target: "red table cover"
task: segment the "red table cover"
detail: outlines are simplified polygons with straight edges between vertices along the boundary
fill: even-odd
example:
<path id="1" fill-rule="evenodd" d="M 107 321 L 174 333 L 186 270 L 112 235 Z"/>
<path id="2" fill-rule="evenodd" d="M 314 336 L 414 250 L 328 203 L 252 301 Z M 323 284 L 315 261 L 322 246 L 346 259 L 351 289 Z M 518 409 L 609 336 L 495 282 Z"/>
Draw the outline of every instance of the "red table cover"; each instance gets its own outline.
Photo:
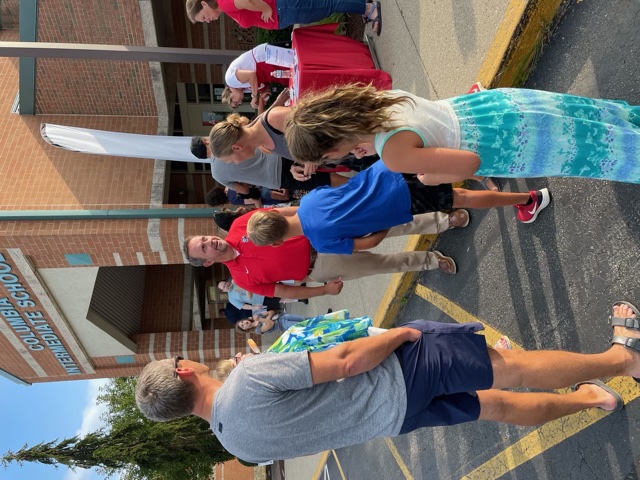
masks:
<path id="1" fill-rule="evenodd" d="M 331 85 L 362 82 L 366 84 L 371 83 L 378 89 L 387 90 L 391 88 L 392 80 L 389 74 L 375 68 L 367 45 L 347 37 L 334 34 L 338 24 L 321 25 L 294 29 L 292 36 L 292 46 L 297 55 L 298 95 L 303 95 L 307 90 L 321 89 Z"/>

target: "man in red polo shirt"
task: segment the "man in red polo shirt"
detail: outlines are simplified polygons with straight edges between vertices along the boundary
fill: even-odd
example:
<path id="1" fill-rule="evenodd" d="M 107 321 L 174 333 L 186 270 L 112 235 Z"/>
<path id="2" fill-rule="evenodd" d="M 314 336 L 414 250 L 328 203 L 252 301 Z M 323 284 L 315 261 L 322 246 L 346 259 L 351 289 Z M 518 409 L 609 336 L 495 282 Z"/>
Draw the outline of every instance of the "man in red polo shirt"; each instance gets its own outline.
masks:
<path id="1" fill-rule="evenodd" d="M 343 288 L 342 280 L 348 280 L 376 274 L 439 269 L 446 273 L 455 273 L 455 264 L 452 259 L 436 252 L 405 252 L 390 254 L 378 254 L 366 251 L 357 251 L 350 255 L 319 254 L 313 250 L 306 237 L 300 236 L 286 240 L 282 245 L 260 247 L 253 244 L 246 235 L 246 227 L 249 220 L 259 209 L 248 213 L 234 221 L 225 240 L 215 236 L 194 236 L 186 238 L 184 244 L 184 253 L 191 265 L 208 267 L 214 263 L 224 263 L 230 271 L 235 283 L 244 289 L 264 296 L 305 299 L 327 294 L 338 295 Z M 439 233 L 453 227 L 467 225 L 468 212 L 457 211 L 451 214 L 439 212 L 416 215 L 413 222 L 392 228 L 387 236 L 396 236 L 420 233 Z M 311 287 L 292 285 L 306 280 L 316 282 L 326 282 L 323 286 Z"/>

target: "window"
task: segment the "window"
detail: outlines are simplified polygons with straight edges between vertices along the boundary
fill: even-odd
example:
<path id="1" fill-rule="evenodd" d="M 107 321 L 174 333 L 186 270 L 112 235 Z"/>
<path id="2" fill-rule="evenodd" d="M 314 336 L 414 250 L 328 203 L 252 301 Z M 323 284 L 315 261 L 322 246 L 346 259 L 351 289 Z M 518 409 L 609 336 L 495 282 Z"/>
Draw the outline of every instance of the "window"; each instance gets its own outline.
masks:
<path id="1" fill-rule="evenodd" d="M 116 358 L 116 362 L 119 364 L 130 364 L 134 363 L 134 357 L 131 355 L 127 356 L 117 356 Z"/>
<path id="2" fill-rule="evenodd" d="M 64 254 L 67 261 L 71 266 L 88 265 L 93 265 L 93 262 L 89 254 L 82 254 L 79 253 L 75 254 Z"/>

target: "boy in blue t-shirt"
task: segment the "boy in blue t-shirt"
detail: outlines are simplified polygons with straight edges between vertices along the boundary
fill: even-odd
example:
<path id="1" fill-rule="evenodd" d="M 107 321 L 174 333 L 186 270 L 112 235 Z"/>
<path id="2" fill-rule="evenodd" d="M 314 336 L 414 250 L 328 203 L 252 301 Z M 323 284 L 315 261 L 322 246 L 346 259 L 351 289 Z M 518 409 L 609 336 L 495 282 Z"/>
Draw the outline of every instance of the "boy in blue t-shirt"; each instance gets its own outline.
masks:
<path id="1" fill-rule="evenodd" d="M 415 176 L 390 172 L 381 160 L 354 177 L 338 188 L 318 187 L 301 199 L 300 206 L 276 209 L 255 214 L 247 224 L 247 233 L 252 242 L 259 246 L 276 245 L 289 238 L 300 235 L 306 236 L 318 253 L 339 254 L 350 254 L 354 251 L 373 248 L 383 240 L 391 227 L 411 222 L 414 215 L 423 214 L 454 208 L 482 208 L 526 204 L 539 196 L 550 197 L 547 189 L 525 193 L 511 193 L 491 191 L 476 191 L 454 188 L 449 184 L 434 186 L 423 185 Z M 466 215 L 467 219 L 462 226 L 468 224 L 468 213 L 458 215 Z"/>

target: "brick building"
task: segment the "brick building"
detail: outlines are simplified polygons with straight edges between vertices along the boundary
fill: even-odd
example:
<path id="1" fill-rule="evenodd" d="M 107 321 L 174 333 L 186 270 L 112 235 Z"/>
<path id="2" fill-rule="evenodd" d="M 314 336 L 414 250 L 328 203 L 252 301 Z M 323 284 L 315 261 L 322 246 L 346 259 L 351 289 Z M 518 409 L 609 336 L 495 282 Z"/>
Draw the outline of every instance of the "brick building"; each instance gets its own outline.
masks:
<path id="1" fill-rule="evenodd" d="M 211 117 L 229 111 L 218 99 L 225 65 L 205 65 L 57 59 L 17 59 L 0 57 L 0 347 L 1 375 L 13 381 L 28 383 L 136 375 L 148 361 L 178 355 L 210 364 L 246 348 L 246 335 L 237 335 L 217 312 L 226 300 L 213 286 L 228 274 L 222 266 L 198 270 L 186 265 L 180 247 L 186 235 L 217 231 L 206 210 L 200 218 L 181 218 L 183 212 L 204 209 L 204 193 L 214 185 L 208 165 L 89 155 L 60 150 L 45 143 L 39 135 L 41 122 L 132 133 L 174 135 L 207 134 Z M 28 41 L 188 47 L 245 50 L 255 45 L 255 32 L 242 30 L 229 19 L 193 26 L 185 16 L 183 0 L 116 0 L 89 5 L 79 0 L 2 0 L 0 41 Z M 178 218 L 162 218 L 165 212 L 178 212 Z"/>

